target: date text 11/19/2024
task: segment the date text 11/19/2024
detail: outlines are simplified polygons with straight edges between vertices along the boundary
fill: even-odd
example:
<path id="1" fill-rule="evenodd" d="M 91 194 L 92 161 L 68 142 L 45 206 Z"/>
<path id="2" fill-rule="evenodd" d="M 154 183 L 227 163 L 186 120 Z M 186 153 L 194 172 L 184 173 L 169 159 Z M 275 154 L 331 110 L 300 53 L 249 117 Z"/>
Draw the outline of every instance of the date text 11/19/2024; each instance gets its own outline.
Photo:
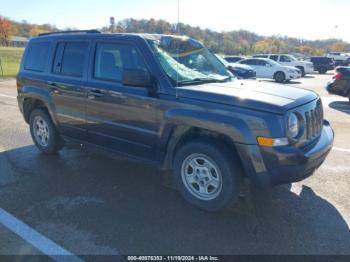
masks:
<path id="1" fill-rule="evenodd" d="M 210 256 L 204 255 L 206 256 L 127 256 L 127 260 L 130 261 L 220 261 L 219 257 L 215 256 Z"/>

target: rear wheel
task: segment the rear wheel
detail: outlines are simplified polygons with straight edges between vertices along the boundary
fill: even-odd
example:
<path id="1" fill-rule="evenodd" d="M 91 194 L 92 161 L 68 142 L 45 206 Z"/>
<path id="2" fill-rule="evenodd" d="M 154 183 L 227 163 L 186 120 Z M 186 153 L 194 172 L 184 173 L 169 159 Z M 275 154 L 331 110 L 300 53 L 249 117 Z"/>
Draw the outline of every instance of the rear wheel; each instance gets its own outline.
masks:
<path id="1" fill-rule="evenodd" d="M 224 144 L 212 141 L 196 140 L 181 147 L 175 155 L 173 168 L 177 185 L 182 195 L 189 203 L 207 211 L 217 211 L 222 209 L 234 198 L 238 195 L 240 180 L 242 173 L 239 162 L 227 148 Z"/>
<path id="2" fill-rule="evenodd" d="M 47 154 L 52 154 L 58 152 L 64 145 L 64 141 L 59 135 L 56 129 L 53 124 L 51 119 L 47 112 L 44 108 L 36 108 L 31 112 L 29 124 L 30 124 L 30 130 L 32 138 L 35 144 L 40 151 Z"/>
<path id="3" fill-rule="evenodd" d="M 281 83 L 285 81 L 286 80 L 286 76 L 284 72 L 278 71 L 280 72 L 276 72 L 274 76 L 274 78 L 276 82 Z"/>

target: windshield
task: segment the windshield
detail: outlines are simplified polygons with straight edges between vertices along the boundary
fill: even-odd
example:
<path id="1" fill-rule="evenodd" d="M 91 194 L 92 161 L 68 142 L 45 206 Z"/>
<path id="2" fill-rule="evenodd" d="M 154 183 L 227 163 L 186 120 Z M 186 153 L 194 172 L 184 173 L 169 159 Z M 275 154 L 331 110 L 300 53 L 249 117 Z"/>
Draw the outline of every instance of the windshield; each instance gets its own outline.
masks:
<path id="1" fill-rule="evenodd" d="M 293 61 L 298 61 L 294 56 L 290 55 L 287 56 Z"/>
<path id="2" fill-rule="evenodd" d="M 216 54 L 215 55 L 220 61 L 221 62 L 225 65 L 223 66 L 227 66 L 225 67 L 229 66 L 229 64 L 224 58 L 223 59 L 220 55 Z"/>
<path id="3" fill-rule="evenodd" d="M 174 81 L 176 85 L 182 85 L 207 82 L 220 82 L 231 81 L 232 75 L 214 54 L 213 54 L 200 43 L 190 38 L 173 36 L 163 36 L 157 40 L 149 40 L 153 51 L 167 75 Z"/>
<path id="4" fill-rule="evenodd" d="M 274 66 L 280 66 L 282 65 L 277 62 L 271 59 L 266 59 L 267 62 Z"/>

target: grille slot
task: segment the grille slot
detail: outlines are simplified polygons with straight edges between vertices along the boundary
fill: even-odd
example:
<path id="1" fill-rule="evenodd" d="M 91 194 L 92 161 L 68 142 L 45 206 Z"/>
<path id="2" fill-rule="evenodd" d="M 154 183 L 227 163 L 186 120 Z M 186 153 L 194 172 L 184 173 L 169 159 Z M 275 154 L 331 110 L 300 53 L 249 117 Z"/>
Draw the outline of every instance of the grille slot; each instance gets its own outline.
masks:
<path id="1" fill-rule="evenodd" d="M 317 103 L 315 108 L 310 110 L 310 111 L 305 112 L 305 121 L 306 137 L 307 139 L 311 139 L 319 135 L 321 131 L 323 122 L 323 110 L 321 101 L 320 99 Z"/>

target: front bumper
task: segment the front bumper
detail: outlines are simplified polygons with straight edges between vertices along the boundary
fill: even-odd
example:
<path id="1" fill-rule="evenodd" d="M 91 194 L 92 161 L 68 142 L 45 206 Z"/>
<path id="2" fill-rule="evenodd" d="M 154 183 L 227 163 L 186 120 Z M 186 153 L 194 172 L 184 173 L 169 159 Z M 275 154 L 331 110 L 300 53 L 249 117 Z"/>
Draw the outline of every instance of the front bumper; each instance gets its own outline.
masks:
<path id="1" fill-rule="evenodd" d="M 305 69 L 304 68 L 306 74 L 308 74 L 313 73 L 314 69 L 314 66 L 312 65 L 308 66 L 306 66 Z"/>
<path id="2" fill-rule="evenodd" d="M 287 73 L 286 78 L 286 80 L 290 80 L 297 79 L 301 78 L 301 74 L 293 73 Z"/>
<path id="3" fill-rule="evenodd" d="M 244 157 L 243 166 L 246 174 L 254 184 L 261 186 L 284 184 L 300 181 L 313 174 L 316 169 L 322 164 L 330 151 L 332 147 L 334 139 L 334 133 L 328 122 L 324 121 L 323 129 L 319 137 L 309 145 L 303 148 L 299 148 L 291 146 L 276 147 L 274 148 L 261 147 L 257 145 L 238 145 L 237 147 L 241 157 Z"/>

